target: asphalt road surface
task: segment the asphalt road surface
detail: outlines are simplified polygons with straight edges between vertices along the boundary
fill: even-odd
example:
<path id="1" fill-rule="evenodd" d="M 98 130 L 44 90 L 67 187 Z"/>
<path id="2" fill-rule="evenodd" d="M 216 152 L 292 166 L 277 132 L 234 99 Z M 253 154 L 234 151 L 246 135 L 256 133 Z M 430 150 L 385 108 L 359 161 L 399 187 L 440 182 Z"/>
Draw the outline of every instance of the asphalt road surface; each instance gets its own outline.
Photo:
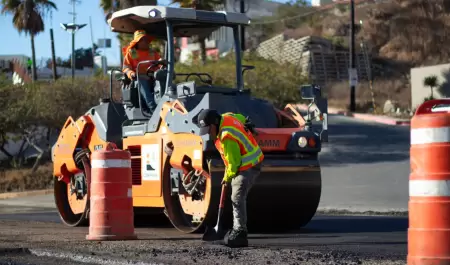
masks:
<path id="1" fill-rule="evenodd" d="M 213 245 L 202 243 L 199 234 L 181 234 L 169 225 L 151 228 L 143 226 L 135 228 L 139 240 L 133 241 L 93 243 L 84 239 L 89 232 L 88 227 L 70 228 L 62 225 L 56 212 L 52 209 L 34 208 L 25 213 L 13 210 L 22 206 L 4 206 L 10 209 L 10 213 L 0 214 L 0 264 L 7 264 L 5 260 L 15 261 L 24 259 L 36 262 L 31 264 L 58 264 L 57 258 L 69 258 L 76 254 L 76 258 L 68 261 L 73 262 L 91 262 L 98 265 L 99 260 L 92 260 L 92 256 L 103 259 L 105 255 L 114 262 L 123 258 L 129 261 L 149 261 L 148 258 L 160 257 L 157 261 L 166 264 L 226 264 L 233 258 L 233 264 L 247 264 L 251 263 L 262 264 L 404 264 L 406 255 L 408 221 L 406 217 L 397 216 L 383 216 L 317 215 L 306 227 L 284 234 L 249 234 L 249 248 L 243 249 L 231 250 L 220 245 Z M 49 263 L 40 263 L 32 258 L 37 254 L 49 258 L 44 261 Z M 209 263 L 210 255 L 214 255 L 216 263 Z M 10 254 L 2 257 L 2 250 L 9 250 Z M 30 264 L 17 262 L 9 264 Z"/>
<path id="2" fill-rule="evenodd" d="M 395 126 L 361 121 L 348 117 L 336 115 L 330 115 L 329 134 L 329 143 L 325 143 L 320 159 L 322 166 L 322 175 L 323 181 L 321 202 L 319 208 L 323 209 L 344 210 L 356 212 L 372 211 L 383 212 L 406 212 L 408 207 L 409 187 L 408 183 L 410 170 L 409 166 L 410 126 Z"/>
<path id="3" fill-rule="evenodd" d="M 0 201 L 0 264 L 81 264 L 125 264 L 129 261 L 140 262 L 135 264 L 348 264 L 404 264 L 407 252 L 407 233 L 408 221 L 406 216 L 387 216 L 325 215 L 319 214 L 304 228 L 284 234 L 250 234 L 250 248 L 231 250 L 218 245 L 206 245 L 200 242 L 200 235 L 181 235 L 173 228 L 165 226 L 157 228 L 137 227 L 136 232 L 140 240 L 134 241 L 93 243 L 85 239 L 89 228 L 68 228 L 61 224 L 55 210 L 52 195 L 13 199 Z M 409 127 L 384 125 L 358 121 L 347 117 L 332 115 L 329 123 L 330 141 L 325 147 L 321 156 L 323 184 L 320 209 L 335 210 L 393 212 L 407 210 L 408 196 L 409 150 Z"/>

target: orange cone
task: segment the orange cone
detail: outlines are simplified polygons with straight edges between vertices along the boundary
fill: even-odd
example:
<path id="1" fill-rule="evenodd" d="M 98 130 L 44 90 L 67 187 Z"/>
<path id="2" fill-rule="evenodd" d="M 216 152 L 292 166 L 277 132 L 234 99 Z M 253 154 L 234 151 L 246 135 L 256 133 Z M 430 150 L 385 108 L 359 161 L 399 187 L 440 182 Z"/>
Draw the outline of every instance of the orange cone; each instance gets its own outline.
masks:
<path id="1" fill-rule="evenodd" d="M 89 233 L 85 238 L 89 240 L 127 240 L 138 239 L 134 232 L 134 218 L 132 192 L 131 157 L 130 152 L 119 149 L 115 149 L 111 144 L 106 149 L 94 151 L 91 157 L 91 181 L 90 194 Z"/>
<path id="2" fill-rule="evenodd" d="M 450 105 L 450 98 L 441 100 L 431 100 L 423 103 L 417 110 L 411 122 L 411 146 L 410 151 L 411 169 L 409 185 L 409 217 L 408 240 L 408 250 L 407 265 L 427 265 L 450 264 L 450 111 L 439 111 L 434 106 L 441 104 Z"/>

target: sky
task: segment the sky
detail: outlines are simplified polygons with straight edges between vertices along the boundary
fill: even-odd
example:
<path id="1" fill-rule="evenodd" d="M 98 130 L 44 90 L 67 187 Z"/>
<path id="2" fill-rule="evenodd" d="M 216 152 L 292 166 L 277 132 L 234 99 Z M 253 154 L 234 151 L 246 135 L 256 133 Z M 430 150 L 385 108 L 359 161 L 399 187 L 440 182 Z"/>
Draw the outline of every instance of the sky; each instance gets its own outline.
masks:
<path id="1" fill-rule="evenodd" d="M 76 19 L 76 24 L 88 24 L 78 31 L 75 36 L 75 49 L 92 47 L 90 18 L 92 22 L 92 33 L 95 44 L 99 38 L 107 38 L 111 39 L 111 48 L 99 49 L 107 58 L 108 65 L 118 65 L 120 61 L 120 54 L 119 43 L 116 37 L 116 33 L 111 32 L 105 21 L 105 16 L 99 4 L 100 0 L 78 0 L 75 7 Z M 44 19 L 45 27 L 45 31 L 35 36 L 36 63 L 39 64 L 51 57 L 50 29 L 53 27 L 55 51 L 56 57 L 60 57 L 63 59 L 68 59 L 71 52 L 71 37 L 70 33 L 65 31 L 61 28 L 60 23 L 68 23 L 72 22 L 72 5 L 70 0 L 55 0 L 58 10 L 46 15 Z M 30 38 L 23 33 L 19 34 L 12 24 L 12 15 L 0 15 L 0 36 L 5 40 L 0 45 L 0 55 L 23 55 L 31 57 L 31 45 Z M 158 5 L 169 5 L 171 0 L 158 0 Z M 286 2 L 286 0 L 275 0 L 278 2 Z"/>

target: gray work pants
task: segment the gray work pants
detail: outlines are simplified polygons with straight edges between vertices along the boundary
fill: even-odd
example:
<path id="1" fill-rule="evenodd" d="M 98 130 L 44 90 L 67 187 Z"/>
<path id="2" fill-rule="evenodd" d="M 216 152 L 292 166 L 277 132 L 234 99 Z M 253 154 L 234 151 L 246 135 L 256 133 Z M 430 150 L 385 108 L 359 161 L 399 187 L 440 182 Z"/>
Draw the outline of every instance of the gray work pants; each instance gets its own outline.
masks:
<path id="1" fill-rule="evenodd" d="M 242 230 L 247 231 L 247 197 L 248 193 L 255 182 L 257 178 L 260 174 L 261 168 L 260 164 L 259 164 L 245 171 L 237 173 L 239 174 L 233 178 L 231 182 L 232 191 L 231 198 L 233 210 L 233 230 Z"/>

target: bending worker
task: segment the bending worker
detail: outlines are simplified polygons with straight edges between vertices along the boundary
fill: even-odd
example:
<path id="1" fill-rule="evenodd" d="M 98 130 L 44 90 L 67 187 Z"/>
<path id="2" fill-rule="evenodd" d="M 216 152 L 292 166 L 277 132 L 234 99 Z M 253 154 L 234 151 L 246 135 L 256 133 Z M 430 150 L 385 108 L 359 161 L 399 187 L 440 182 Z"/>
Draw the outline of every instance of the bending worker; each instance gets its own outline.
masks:
<path id="1" fill-rule="evenodd" d="M 200 111 L 196 123 L 201 128 L 200 135 L 209 134 L 215 141 L 215 145 L 219 152 L 223 160 L 226 167 L 222 185 L 231 185 L 232 191 L 231 197 L 233 212 L 233 229 L 227 232 L 224 239 L 227 246 L 232 247 L 244 247 L 248 246 L 247 233 L 247 212 L 246 210 L 248 193 L 260 173 L 261 166 L 264 156 L 257 142 L 254 138 L 251 131 L 246 126 L 246 118 L 240 114 L 226 113 L 221 115 L 215 110 L 208 109 Z"/>
<path id="2" fill-rule="evenodd" d="M 159 53 L 151 50 L 149 46 L 154 39 L 143 30 L 138 30 L 134 32 L 134 38 L 127 47 L 124 47 L 122 51 L 124 55 L 123 66 L 122 70 L 130 79 L 135 80 L 136 78 L 137 66 L 139 62 L 150 60 L 161 60 Z M 141 107 L 151 115 L 156 107 L 156 104 L 154 94 L 154 78 L 147 75 L 147 68 L 151 65 L 148 63 L 142 63 L 139 68 L 139 80 L 141 99 Z M 161 66 L 155 66 L 151 71 L 155 71 Z"/>

